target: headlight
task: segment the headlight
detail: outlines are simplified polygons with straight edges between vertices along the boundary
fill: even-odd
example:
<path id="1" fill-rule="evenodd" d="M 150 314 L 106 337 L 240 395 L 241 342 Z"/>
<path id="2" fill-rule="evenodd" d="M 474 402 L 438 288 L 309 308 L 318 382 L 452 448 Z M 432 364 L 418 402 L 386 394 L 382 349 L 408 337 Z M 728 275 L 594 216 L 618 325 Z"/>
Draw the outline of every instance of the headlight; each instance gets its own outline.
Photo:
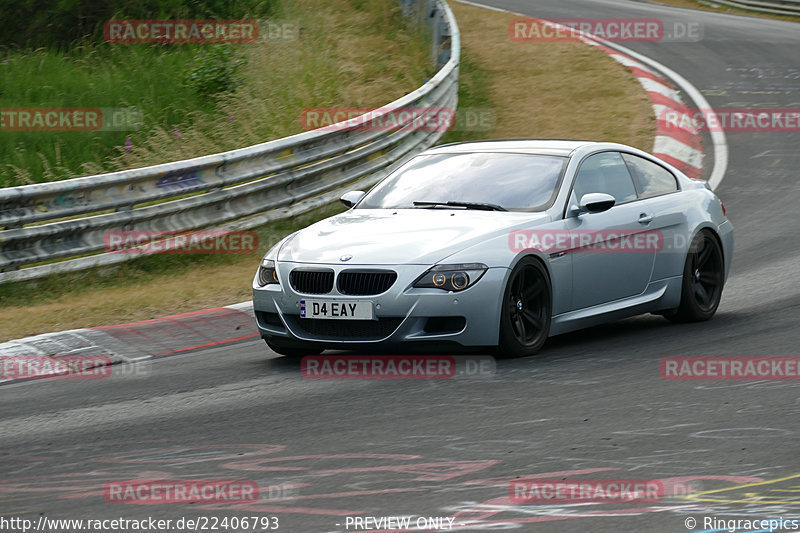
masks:
<path id="1" fill-rule="evenodd" d="M 275 262 L 272 260 L 263 259 L 258 272 L 258 282 L 260 286 L 279 283 L 275 267 Z"/>
<path id="2" fill-rule="evenodd" d="M 421 288 L 436 288 L 448 291 L 461 291 L 476 283 L 488 269 L 486 265 L 478 263 L 439 265 L 433 267 L 426 272 L 414 283 L 414 287 Z"/>

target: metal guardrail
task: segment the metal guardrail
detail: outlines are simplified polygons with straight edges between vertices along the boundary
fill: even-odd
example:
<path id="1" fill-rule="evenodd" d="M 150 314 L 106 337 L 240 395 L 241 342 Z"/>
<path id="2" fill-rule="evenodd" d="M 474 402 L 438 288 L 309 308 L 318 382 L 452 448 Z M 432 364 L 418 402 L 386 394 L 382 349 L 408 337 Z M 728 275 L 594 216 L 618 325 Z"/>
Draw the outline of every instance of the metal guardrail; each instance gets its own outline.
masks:
<path id="1" fill-rule="evenodd" d="M 335 199 L 342 188 L 368 187 L 417 153 L 435 143 L 445 131 L 418 127 L 411 113 L 401 113 L 402 109 L 456 108 L 460 54 L 460 36 L 454 16 L 444 0 L 401 0 L 404 14 L 424 21 L 432 35 L 432 55 L 439 71 L 420 88 L 368 114 L 378 119 L 393 114 L 400 128 L 389 131 L 365 131 L 357 118 L 328 127 L 227 152 L 143 168 L 54 182 L 0 189 L 0 244 L 0 283 L 29 279 L 131 260 L 132 254 L 104 253 L 104 236 L 108 230 L 148 230 L 181 232 L 210 228 L 246 228 L 302 212 Z"/>
<path id="2" fill-rule="evenodd" d="M 721 4 L 742 9 L 775 14 L 786 15 L 800 16 L 800 0 L 699 0 L 704 4 L 713 6 Z"/>

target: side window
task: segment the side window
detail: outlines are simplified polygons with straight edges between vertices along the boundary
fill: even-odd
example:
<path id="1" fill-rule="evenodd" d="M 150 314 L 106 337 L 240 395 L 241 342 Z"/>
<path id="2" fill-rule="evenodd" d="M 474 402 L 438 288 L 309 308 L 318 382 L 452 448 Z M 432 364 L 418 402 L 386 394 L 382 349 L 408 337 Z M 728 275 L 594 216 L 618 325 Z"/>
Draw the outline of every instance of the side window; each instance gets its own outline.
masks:
<path id="1" fill-rule="evenodd" d="M 619 152 L 604 152 L 587 157 L 581 164 L 576 177 L 573 190 L 575 195 L 575 199 L 579 201 L 584 194 L 591 193 L 605 193 L 615 197 L 616 205 L 635 200 L 637 196 L 631 177 L 624 160 Z"/>
<path id="2" fill-rule="evenodd" d="M 627 164 L 633 177 L 637 189 L 641 198 L 647 198 L 678 191 L 677 181 L 673 174 L 666 169 L 657 164 L 643 158 L 629 154 L 623 154 L 622 156 Z"/>

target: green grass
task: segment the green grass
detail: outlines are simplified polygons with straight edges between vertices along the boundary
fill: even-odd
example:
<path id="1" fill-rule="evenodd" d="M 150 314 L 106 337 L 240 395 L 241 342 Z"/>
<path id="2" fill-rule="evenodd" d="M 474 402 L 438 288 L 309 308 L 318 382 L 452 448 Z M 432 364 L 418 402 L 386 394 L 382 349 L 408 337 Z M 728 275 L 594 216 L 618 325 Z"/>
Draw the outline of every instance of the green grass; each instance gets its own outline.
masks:
<path id="1" fill-rule="evenodd" d="M 298 39 L 230 45 L 230 64 L 247 57 L 233 77 L 241 79 L 233 91 L 210 96 L 197 89 L 197 84 L 185 71 L 191 68 L 203 73 L 203 61 L 215 61 L 209 44 L 160 45 L 108 43 L 88 44 L 65 51 L 48 50 L 0 52 L 0 108 L 109 107 L 135 108 L 142 113 L 143 124 L 134 131 L 56 132 L 20 132 L 0 130 L 0 187 L 15 186 L 151 165 L 235 149 L 302 131 L 299 119 L 304 107 L 366 107 L 382 105 L 419 86 L 430 73 L 427 48 L 401 18 L 399 4 L 394 0 L 282 0 L 275 22 L 288 22 L 302 29 Z"/>
<path id="2" fill-rule="evenodd" d="M 35 108 L 94 108 L 133 107 L 143 112 L 143 125 L 136 131 L 51 132 L 41 131 L 0 131 L 0 154 L 2 158 L 0 169 L 0 186 L 12 186 L 67 178 L 104 169 L 103 163 L 123 150 L 127 139 L 137 140 L 155 127 L 190 127 L 194 113 L 213 113 L 214 103 L 184 82 L 182 70 L 194 57 L 200 45 L 180 45 L 168 47 L 153 45 L 101 45 L 83 47 L 68 53 L 42 50 L 14 53 L 7 57 L 8 64 L 0 64 L 0 107 Z"/>

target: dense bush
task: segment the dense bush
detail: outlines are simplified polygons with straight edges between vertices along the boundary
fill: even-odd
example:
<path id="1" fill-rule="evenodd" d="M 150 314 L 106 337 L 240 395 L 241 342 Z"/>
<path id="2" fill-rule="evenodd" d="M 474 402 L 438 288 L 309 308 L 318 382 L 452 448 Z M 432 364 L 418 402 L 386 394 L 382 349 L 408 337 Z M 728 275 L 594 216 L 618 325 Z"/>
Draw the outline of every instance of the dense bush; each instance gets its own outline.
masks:
<path id="1" fill-rule="evenodd" d="M 236 73 L 247 63 L 247 55 L 242 55 L 235 59 L 233 49 L 228 44 L 215 44 L 199 49 L 190 68 L 184 69 L 184 78 L 186 83 L 202 96 L 211 97 L 235 90 L 236 86 L 243 81 Z"/>
<path id="2" fill-rule="evenodd" d="M 104 23 L 111 19 L 234 19 L 249 17 L 266 17 L 274 14 L 279 0 L 0 0 L 0 20 L 6 22 L 0 26 L 0 46 L 10 46 L 28 48 L 56 46 L 62 48 L 85 38 L 96 41 L 102 39 Z"/>

